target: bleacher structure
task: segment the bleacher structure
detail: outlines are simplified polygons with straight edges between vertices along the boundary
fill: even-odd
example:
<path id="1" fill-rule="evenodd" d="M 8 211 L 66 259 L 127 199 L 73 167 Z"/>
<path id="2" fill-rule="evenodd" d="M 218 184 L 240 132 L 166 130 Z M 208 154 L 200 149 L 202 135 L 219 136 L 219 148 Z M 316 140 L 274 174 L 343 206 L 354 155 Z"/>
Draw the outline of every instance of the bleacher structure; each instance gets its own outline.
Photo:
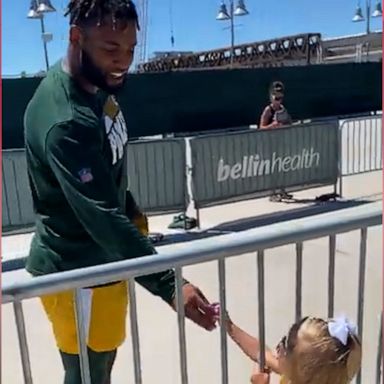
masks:
<path id="1" fill-rule="evenodd" d="M 240 45 L 235 46 L 233 52 L 234 58 L 232 68 L 253 68 L 335 63 L 349 62 L 380 61 L 382 57 L 382 32 L 374 32 L 369 34 L 364 34 L 327 39 L 323 39 L 320 33 L 309 33 Z M 138 73 L 155 72 L 180 71 L 184 70 L 224 68 L 231 66 L 231 46 L 220 49 L 191 53 L 176 53 L 168 52 L 163 55 L 158 55 L 153 59 L 138 66 Z"/>

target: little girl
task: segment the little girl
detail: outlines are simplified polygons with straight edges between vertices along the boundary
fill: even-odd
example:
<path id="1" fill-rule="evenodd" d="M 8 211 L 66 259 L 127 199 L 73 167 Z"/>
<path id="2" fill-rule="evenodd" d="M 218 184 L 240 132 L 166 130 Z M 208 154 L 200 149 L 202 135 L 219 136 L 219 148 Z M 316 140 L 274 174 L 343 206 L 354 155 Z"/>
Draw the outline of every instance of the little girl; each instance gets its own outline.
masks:
<path id="1" fill-rule="evenodd" d="M 265 357 L 267 372 L 271 371 L 281 375 L 281 384 L 345 384 L 350 383 L 361 367 L 361 344 L 353 326 L 344 318 L 325 320 L 317 318 L 306 317 L 292 325 L 287 335 L 282 338 L 276 349 L 276 354 L 266 347 Z M 260 348 L 259 341 L 241 329 L 227 317 L 226 326 L 228 334 L 243 351 L 249 357 L 255 362 L 259 361 Z M 267 384 L 269 380 L 269 374 L 255 372 L 250 381 L 255 384 Z"/>

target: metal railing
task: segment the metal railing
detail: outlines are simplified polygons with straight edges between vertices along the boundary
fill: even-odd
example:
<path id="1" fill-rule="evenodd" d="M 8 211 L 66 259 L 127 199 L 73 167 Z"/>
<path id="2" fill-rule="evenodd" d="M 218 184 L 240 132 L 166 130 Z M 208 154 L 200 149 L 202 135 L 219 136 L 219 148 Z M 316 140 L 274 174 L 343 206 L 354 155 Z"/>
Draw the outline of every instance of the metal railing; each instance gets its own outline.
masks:
<path id="1" fill-rule="evenodd" d="M 378 346 L 376 364 L 376 383 L 379 384 L 383 374 L 383 346 L 384 348 L 383 341 L 384 343 L 383 336 L 383 313 L 382 311 L 380 318 L 379 334 L 378 341 Z M 383 376 L 383 380 L 384 382 L 384 378 Z"/>
<path id="2" fill-rule="evenodd" d="M 341 175 L 345 176 L 380 170 L 382 169 L 382 115 L 377 116 L 363 117 L 345 120 L 340 124 L 341 134 L 342 156 Z"/>
<path id="3" fill-rule="evenodd" d="M 358 312 L 357 320 L 360 337 L 363 337 L 365 273 L 365 266 L 367 247 L 367 227 L 380 225 L 382 221 L 382 203 L 372 203 L 357 207 L 293 221 L 275 224 L 239 233 L 224 235 L 219 238 L 213 238 L 195 241 L 193 247 L 168 251 L 157 255 L 49 275 L 23 281 L 2 284 L 2 304 L 13 303 L 20 349 L 25 384 L 32 384 L 32 374 L 29 356 L 26 330 L 23 312 L 22 300 L 72 289 L 76 290 L 75 302 L 78 336 L 81 354 L 80 358 L 83 384 L 90 384 L 89 365 L 82 316 L 83 310 L 81 301 L 78 296 L 79 288 L 128 279 L 129 290 L 131 329 L 134 361 L 135 383 L 142 384 L 140 353 L 135 286 L 134 279 L 139 276 L 150 274 L 170 268 L 175 268 L 176 292 L 179 336 L 181 383 L 188 384 L 188 379 L 185 321 L 182 293 L 182 268 L 188 266 L 210 261 L 218 261 L 219 293 L 222 308 L 220 315 L 222 320 L 226 309 L 226 287 L 225 258 L 257 251 L 259 319 L 259 334 L 261 345 L 261 370 L 265 364 L 265 334 L 264 267 L 265 250 L 288 244 L 296 244 L 296 318 L 301 317 L 302 295 L 303 242 L 323 237 L 329 237 L 328 315 L 332 316 L 334 312 L 335 258 L 335 243 L 337 234 L 360 229 L 361 233 L 360 243 L 359 288 L 357 300 Z M 228 384 L 228 373 L 227 338 L 225 328 L 221 326 L 221 350 L 222 384 Z M 380 383 L 380 365 L 377 369 L 377 383 Z M 362 382 L 360 374 L 356 383 Z"/>
<path id="4" fill-rule="evenodd" d="M 340 149 L 339 184 L 339 193 L 341 197 L 343 193 L 343 177 L 350 176 L 370 172 L 378 171 L 383 168 L 382 145 L 382 114 L 378 115 L 354 118 L 340 122 L 340 132 L 339 143 Z"/>

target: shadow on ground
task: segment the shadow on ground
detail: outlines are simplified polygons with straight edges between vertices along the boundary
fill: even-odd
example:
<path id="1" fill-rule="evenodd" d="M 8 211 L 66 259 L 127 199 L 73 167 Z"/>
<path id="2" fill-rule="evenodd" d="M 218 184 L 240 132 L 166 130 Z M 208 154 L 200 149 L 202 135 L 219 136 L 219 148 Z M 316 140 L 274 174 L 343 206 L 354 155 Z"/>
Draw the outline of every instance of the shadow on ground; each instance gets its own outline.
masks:
<path id="1" fill-rule="evenodd" d="M 188 232 L 182 231 L 180 233 L 166 234 L 162 240 L 156 245 L 165 245 L 196 240 L 205 238 L 234 232 L 238 232 L 286 221 L 295 220 L 306 217 L 334 211 L 353 207 L 368 203 L 373 201 L 367 200 L 335 201 L 329 202 L 318 202 L 314 200 L 305 199 L 301 200 L 293 199 L 289 201 L 278 203 L 279 204 L 289 203 L 302 204 L 311 204 L 310 206 L 302 207 L 289 210 L 280 211 L 233 221 L 226 222 L 214 227 L 205 230 Z"/>
<path id="2" fill-rule="evenodd" d="M 311 205 L 294 209 L 275 212 L 248 218 L 226 222 L 212 228 L 199 230 L 195 230 L 187 232 L 181 230 L 180 233 L 165 234 L 161 240 L 155 243 L 156 246 L 162 246 L 192 241 L 235 232 L 239 232 L 255 228 L 292 220 L 296 220 L 302 218 L 320 214 L 339 210 L 353 207 L 372 202 L 372 200 L 357 200 L 320 202 L 315 200 L 305 199 L 292 199 L 287 201 L 283 201 L 276 204 L 311 204 Z M 2 272 L 9 272 L 24 268 L 25 262 L 24 258 L 2 261 Z"/>

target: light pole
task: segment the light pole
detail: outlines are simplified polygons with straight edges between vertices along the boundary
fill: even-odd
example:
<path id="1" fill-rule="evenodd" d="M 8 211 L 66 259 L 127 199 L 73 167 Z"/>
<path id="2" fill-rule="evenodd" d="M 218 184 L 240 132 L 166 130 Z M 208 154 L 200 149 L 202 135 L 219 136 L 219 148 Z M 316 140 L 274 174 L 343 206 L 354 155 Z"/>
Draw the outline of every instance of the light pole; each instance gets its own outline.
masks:
<path id="1" fill-rule="evenodd" d="M 371 15 L 371 0 L 366 0 L 366 35 L 370 34 L 370 21 L 371 17 L 381 17 L 382 15 L 382 8 L 380 0 L 377 0 L 373 13 Z M 355 15 L 352 20 L 354 22 L 361 22 L 365 20 L 362 9 L 360 3 L 358 3 L 356 10 Z"/>
<path id="2" fill-rule="evenodd" d="M 222 21 L 226 20 L 230 20 L 231 40 L 231 47 L 230 64 L 233 68 L 234 55 L 235 37 L 235 33 L 234 16 L 244 16 L 249 14 L 248 10 L 247 10 L 245 5 L 244 0 L 239 0 L 235 10 L 234 4 L 234 0 L 229 0 L 229 13 L 225 4 L 224 0 L 220 6 L 219 12 L 216 18 L 216 20 Z"/>
<path id="3" fill-rule="evenodd" d="M 44 16 L 45 13 L 55 12 L 56 10 L 51 4 L 50 0 L 31 0 L 30 10 L 27 15 L 27 18 L 32 19 L 39 19 L 41 26 L 41 35 L 43 43 L 45 59 L 46 66 L 46 70 L 49 71 L 49 61 L 48 56 L 47 43 L 52 40 L 52 34 L 46 33 L 45 29 Z"/>

